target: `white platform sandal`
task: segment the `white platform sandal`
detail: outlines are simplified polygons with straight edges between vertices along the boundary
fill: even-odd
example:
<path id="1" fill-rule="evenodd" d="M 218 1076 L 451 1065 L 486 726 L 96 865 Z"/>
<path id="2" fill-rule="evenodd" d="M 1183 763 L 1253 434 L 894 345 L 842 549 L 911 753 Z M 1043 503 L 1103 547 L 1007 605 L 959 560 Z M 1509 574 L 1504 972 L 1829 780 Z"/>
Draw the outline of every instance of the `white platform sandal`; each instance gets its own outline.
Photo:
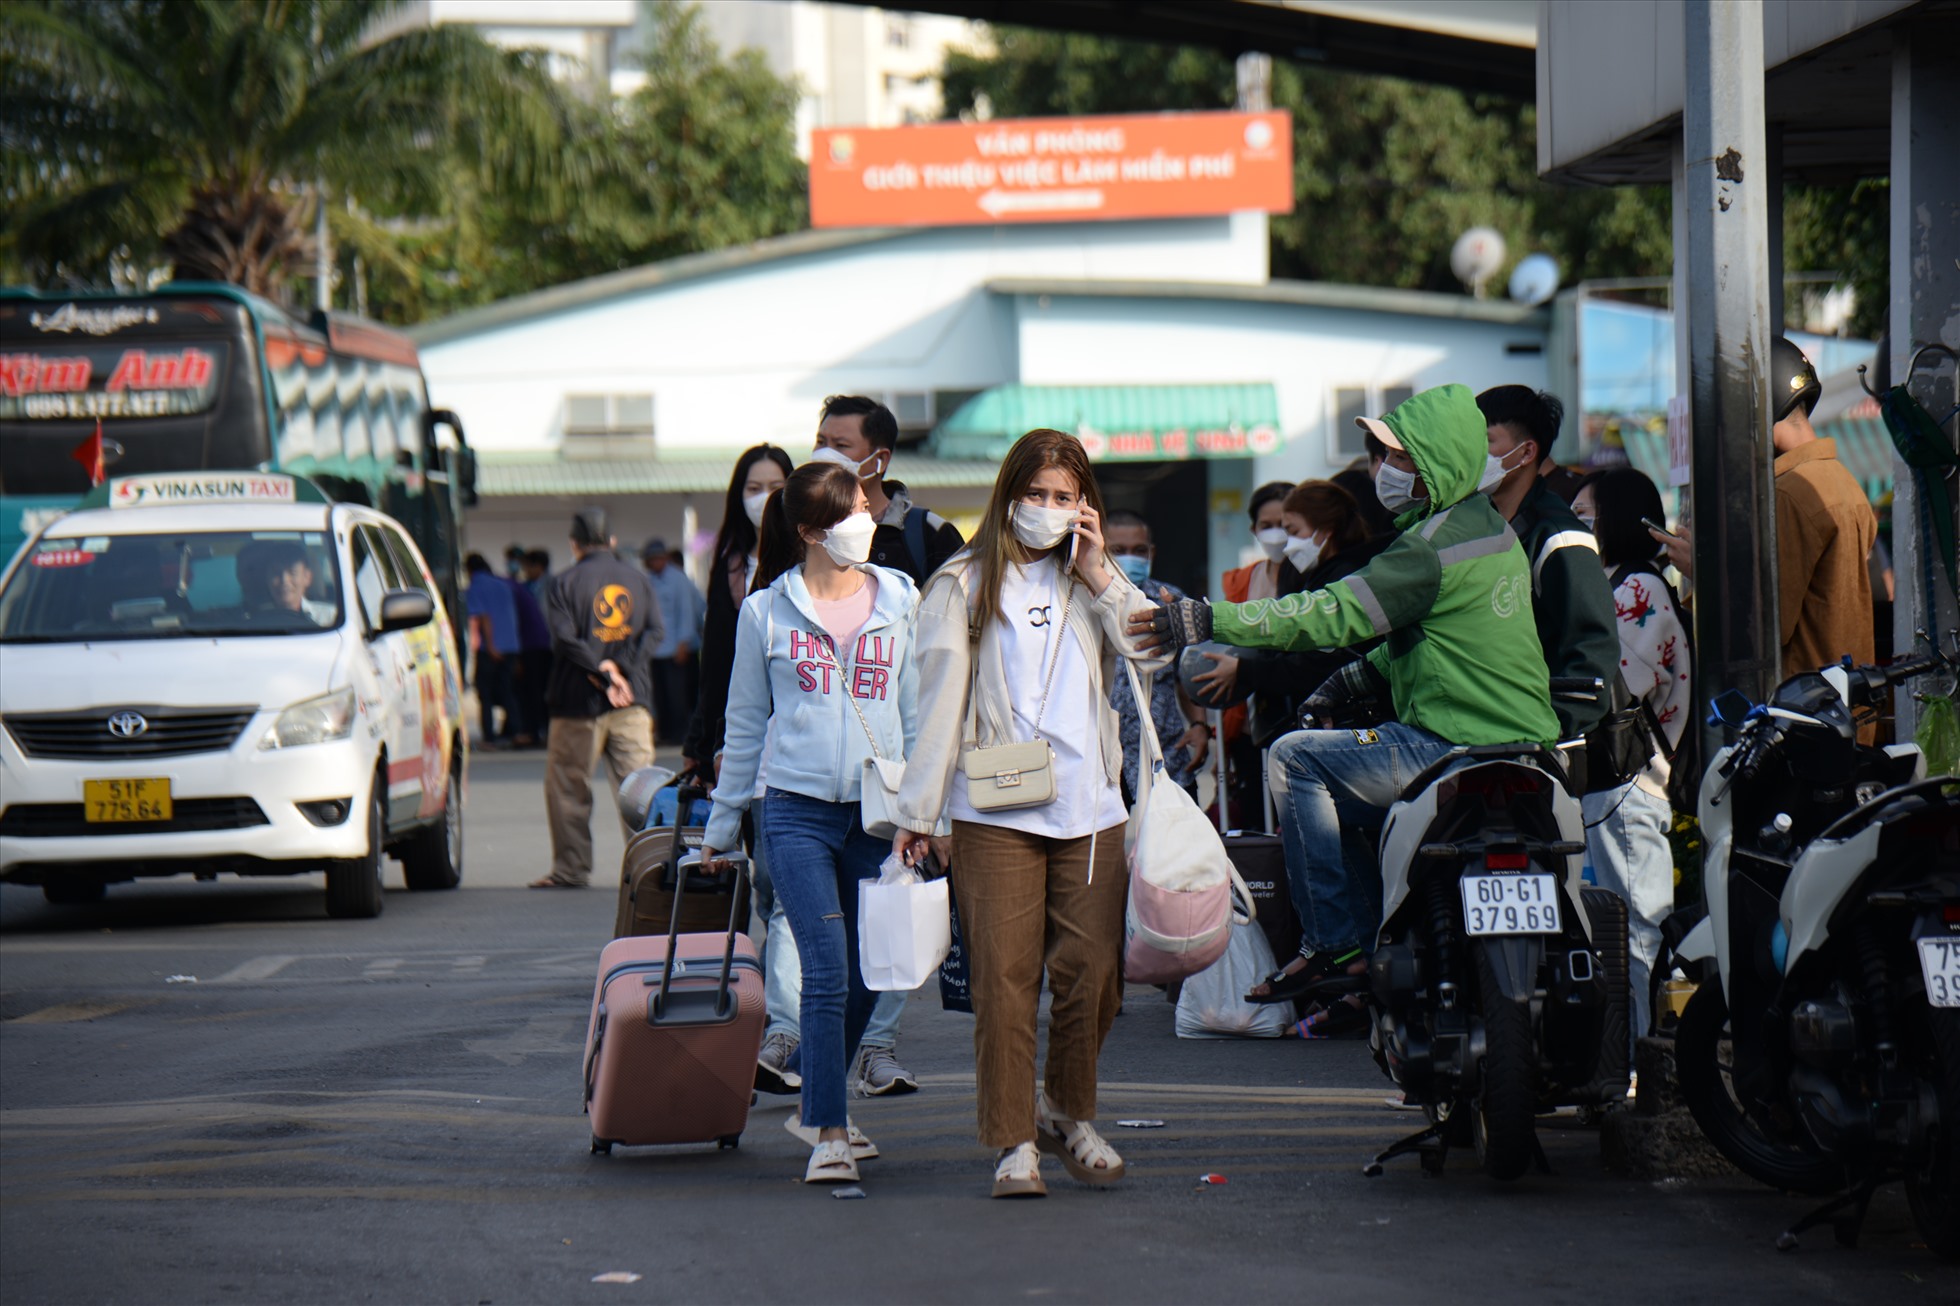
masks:
<path id="1" fill-rule="evenodd" d="M 1051 1114 L 1044 1097 L 1037 1097 L 1037 1145 L 1041 1151 L 1057 1157 L 1076 1180 L 1095 1186 L 1109 1186 L 1122 1178 L 1126 1166 L 1119 1154 L 1103 1139 L 1090 1122 L 1074 1120 Z"/>
<path id="2" fill-rule="evenodd" d="M 852 1122 L 847 1128 L 853 1159 L 860 1162 L 878 1159 L 880 1155 L 879 1148 Z M 820 1141 L 819 1129 L 802 1126 L 799 1114 L 793 1114 L 785 1120 L 784 1126 L 787 1132 L 809 1145 L 814 1146 Z"/>
<path id="3" fill-rule="evenodd" d="M 818 1143 L 813 1150 L 805 1175 L 805 1183 L 851 1183 L 859 1181 L 857 1165 L 851 1154 L 850 1144 L 845 1140 L 827 1140 Z"/>
<path id="4" fill-rule="evenodd" d="M 997 1161 L 991 1197 L 999 1198 L 1046 1197 L 1047 1191 L 1039 1172 L 1039 1155 L 1035 1144 L 1030 1142 L 1002 1151 Z"/>

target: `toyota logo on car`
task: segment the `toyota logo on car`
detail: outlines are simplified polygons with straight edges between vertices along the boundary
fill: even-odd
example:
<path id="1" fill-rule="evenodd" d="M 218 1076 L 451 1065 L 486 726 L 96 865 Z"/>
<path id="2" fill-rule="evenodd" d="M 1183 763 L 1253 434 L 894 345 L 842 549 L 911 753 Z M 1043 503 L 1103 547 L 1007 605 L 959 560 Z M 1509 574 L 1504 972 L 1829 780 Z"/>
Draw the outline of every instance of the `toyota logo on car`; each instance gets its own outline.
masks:
<path id="1" fill-rule="evenodd" d="M 132 739 L 146 733 L 149 723 L 141 714 L 133 711 L 124 711 L 110 715 L 106 721 L 108 732 L 119 738 Z"/>

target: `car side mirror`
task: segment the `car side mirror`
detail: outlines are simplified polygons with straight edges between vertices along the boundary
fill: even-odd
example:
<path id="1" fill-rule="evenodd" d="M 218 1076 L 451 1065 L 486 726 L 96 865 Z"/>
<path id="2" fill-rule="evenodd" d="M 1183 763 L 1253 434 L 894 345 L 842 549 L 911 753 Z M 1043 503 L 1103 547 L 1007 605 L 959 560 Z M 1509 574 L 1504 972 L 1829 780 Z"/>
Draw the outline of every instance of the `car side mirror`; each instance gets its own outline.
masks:
<path id="1" fill-rule="evenodd" d="M 435 613 L 434 602 L 429 594 L 416 590 L 393 590 L 385 593 L 381 599 L 377 620 L 377 635 L 424 626 L 432 621 Z"/>

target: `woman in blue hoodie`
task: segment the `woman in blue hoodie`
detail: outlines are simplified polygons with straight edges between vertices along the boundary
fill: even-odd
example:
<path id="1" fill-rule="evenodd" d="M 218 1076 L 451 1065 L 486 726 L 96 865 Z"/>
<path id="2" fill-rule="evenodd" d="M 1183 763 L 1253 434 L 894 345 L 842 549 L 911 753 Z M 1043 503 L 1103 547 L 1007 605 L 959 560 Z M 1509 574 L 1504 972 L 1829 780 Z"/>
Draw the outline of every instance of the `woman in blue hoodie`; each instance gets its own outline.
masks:
<path id="1" fill-rule="evenodd" d="M 736 844 L 741 817 L 750 803 L 765 738 L 770 741 L 769 772 L 757 833 L 802 960 L 800 1114 L 789 1122 L 790 1131 L 814 1144 L 806 1182 L 856 1182 L 858 1161 L 875 1157 L 878 1151 L 846 1119 L 846 1075 L 876 1002 L 855 963 L 858 884 L 877 875 L 889 843 L 866 834 L 860 823 L 861 772 L 866 758 L 902 759 L 915 738 L 916 682 L 910 647 L 917 590 L 907 575 L 867 564 L 875 526 L 856 476 L 830 464 L 807 464 L 794 472 L 764 508 L 756 586 L 739 613 L 721 773 L 705 838 L 704 863 Z"/>

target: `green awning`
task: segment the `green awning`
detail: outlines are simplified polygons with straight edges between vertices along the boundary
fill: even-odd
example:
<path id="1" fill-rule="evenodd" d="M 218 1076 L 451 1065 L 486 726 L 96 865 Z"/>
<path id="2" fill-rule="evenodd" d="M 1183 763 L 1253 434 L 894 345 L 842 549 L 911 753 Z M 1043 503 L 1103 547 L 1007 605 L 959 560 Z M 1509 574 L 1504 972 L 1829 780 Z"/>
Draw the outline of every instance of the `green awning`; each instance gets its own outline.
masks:
<path id="1" fill-rule="evenodd" d="M 1051 428 L 1078 435 L 1093 461 L 1173 460 L 1191 458 L 1242 458 L 1274 452 L 1281 444 L 1276 390 L 1269 382 L 1231 384 L 1064 386 L 1011 384 L 988 389 L 968 401 L 937 427 L 928 445 L 940 457 L 999 461 L 1019 437 L 1032 429 Z"/>
<path id="2" fill-rule="evenodd" d="M 554 497 L 597 497 L 634 494 L 723 494 L 741 448 L 715 453 L 691 452 L 685 456 L 606 459 L 562 456 L 552 452 L 484 452 L 479 455 L 478 493 L 487 498 L 534 496 Z M 996 463 L 952 461 L 932 457 L 921 451 L 900 449 L 893 478 L 915 489 L 991 487 L 999 470 Z"/>
<path id="3" fill-rule="evenodd" d="M 1837 457 L 1876 506 L 1892 491 L 1894 446 L 1881 418 L 1841 418 L 1819 423 L 1815 428 L 1819 436 L 1835 440 Z M 1632 465 L 1647 474 L 1664 492 L 1668 485 L 1669 465 L 1666 432 L 1657 421 L 1652 430 L 1628 423 L 1621 432 L 1626 454 Z M 1604 458 L 1596 454 L 1595 462 L 1604 462 Z"/>

